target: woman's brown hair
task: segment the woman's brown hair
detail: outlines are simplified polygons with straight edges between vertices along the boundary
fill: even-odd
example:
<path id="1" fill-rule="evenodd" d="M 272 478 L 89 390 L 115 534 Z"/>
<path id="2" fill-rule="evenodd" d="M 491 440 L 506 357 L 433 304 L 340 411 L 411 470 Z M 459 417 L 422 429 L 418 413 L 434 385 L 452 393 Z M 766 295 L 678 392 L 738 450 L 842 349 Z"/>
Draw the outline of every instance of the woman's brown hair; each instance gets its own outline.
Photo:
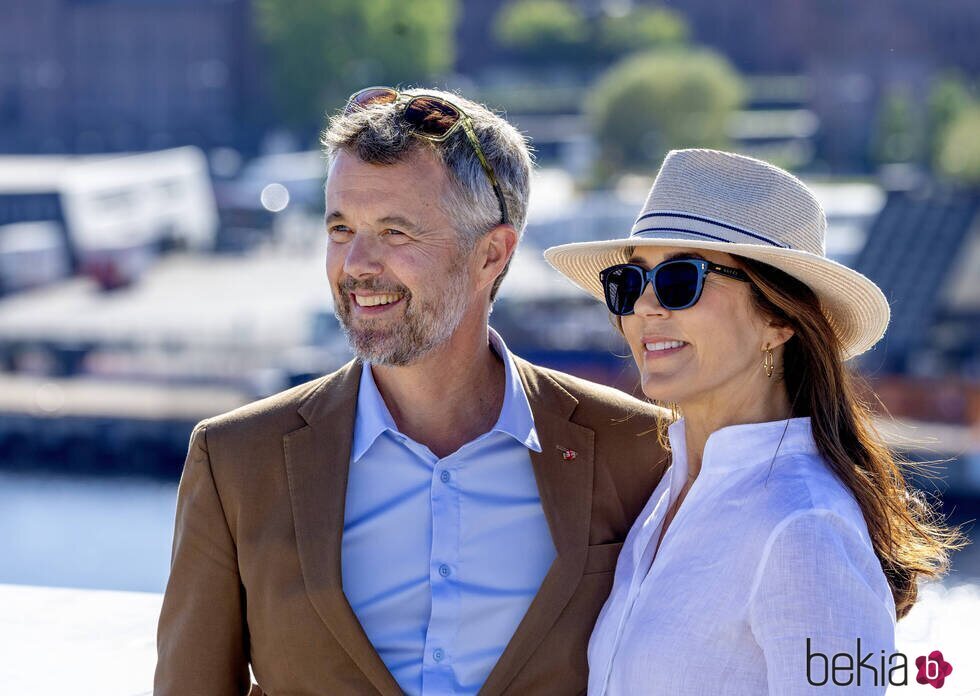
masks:
<path id="1" fill-rule="evenodd" d="M 893 594 L 898 618 L 904 617 L 917 600 L 917 578 L 938 578 L 949 569 L 949 553 L 968 544 L 959 528 L 949 527 L 921 492 L 907 485 L 902 469 L 907 465 L 885 443 L 873 425 L 873 412 L 862 397 L 860 380 L 844 365 L 840 343 L 815 294 L 804 283 L 767 264 L 735 256 L 752 281 L 753 300 L 758 310 L 773 321 L 794 328 L 794 336 L 784 344 L 782 365 L 775 366 L 785 382 L 793 417 L 810 417 L 813 436 L 818 449 L 838 478 L 851 490 L 864 515 L 871 540 Z"/>

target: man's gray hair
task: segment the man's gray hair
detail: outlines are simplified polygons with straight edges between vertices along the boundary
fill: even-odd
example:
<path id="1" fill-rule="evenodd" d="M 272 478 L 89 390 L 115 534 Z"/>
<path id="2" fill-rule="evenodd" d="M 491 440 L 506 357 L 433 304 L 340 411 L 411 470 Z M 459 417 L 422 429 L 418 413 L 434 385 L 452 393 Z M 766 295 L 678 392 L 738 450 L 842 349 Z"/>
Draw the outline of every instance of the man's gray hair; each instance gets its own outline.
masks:
<path id="1" fill-rule="evenodd" d="M 444 163 L 449 174 L 450 187 L 441 205 L 460 231 L 460 248 L 469 252 L 484 234 L 501 222 L 500 206 L 488 178 L 464 130 L 460 128 L 444 142 L 435 142 L 413 136 L 411 127 L 401 118 L 404 101 L 374 106 L 332 116 L 320 142 L 331 162 L 340 151 L 347 151 L 365 162 L 375 164 L 393 164 L 404 159 L 422 147 L 431 147 Z M 528 141 L 514 126 L 482 105 L 455 94 L 437 90 L 416 88 L 405 90 L 404 94 L 421 94 L 439 96 L 456 105 L 469 117 L 478 140 L 502 190 L 511 223 L 521 238 L 526 224 L 532 158 Z M 509 267 L 509 262 L 492 287 L 491 302 L 495 298 L 501 282 Z"/>

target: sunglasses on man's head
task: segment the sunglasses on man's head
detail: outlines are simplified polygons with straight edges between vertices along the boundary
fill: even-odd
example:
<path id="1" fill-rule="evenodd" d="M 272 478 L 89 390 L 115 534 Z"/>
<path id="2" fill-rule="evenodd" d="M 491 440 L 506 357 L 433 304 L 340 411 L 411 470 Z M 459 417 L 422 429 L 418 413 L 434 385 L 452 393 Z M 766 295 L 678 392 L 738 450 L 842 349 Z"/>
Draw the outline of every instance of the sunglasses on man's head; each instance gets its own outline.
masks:
<path id="1" fill-rule="evenodd" d="M 750 282 L 749 277 L 740 269 L 714 264 L 702 259 L 691 259 L 667 260 L 648 270 L 637 264 L 617 264 L 601 271 L 600 276 L 608 309 L 615 315 L 624 316 L 633 314 L 636 301 L 641 297 L 648 283 L 652 283 L 658 301 L 663 308 L 670 310 L 686 309 L 697 303 L 701 296 L 706 274 L 713 272 L 742 282 Z"/>
<path id="2" fill-rule="evenodd" d="M 445 99 L 437 96 L 421 94 L 415 95 L 405 94 L 389 87 L 369 87 L 355 93 L 349 97 L 343 113 L 348 114 L 357 109 L 364 109 L 377 104 L 389 104 L 401 100 L 407 101 L 401 116 L 411 128 L 416 136 L 437 142 L 442 142 L 449 138 L 457 129 L 462 128 L 487 176 L 497 198 L 501 214 L 501 224 L 509 224 L 509 216 L 502 190 L 480 144 L 472 125 L 471 119 L 458 107 Z"/>

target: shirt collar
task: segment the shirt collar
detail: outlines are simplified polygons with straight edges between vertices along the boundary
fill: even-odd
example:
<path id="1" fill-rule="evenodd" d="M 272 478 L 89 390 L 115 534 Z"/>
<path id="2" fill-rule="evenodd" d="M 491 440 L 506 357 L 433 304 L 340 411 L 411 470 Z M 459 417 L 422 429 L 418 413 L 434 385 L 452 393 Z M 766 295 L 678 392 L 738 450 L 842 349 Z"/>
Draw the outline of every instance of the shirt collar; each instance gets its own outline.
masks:
<path id="1" fill-rule="evenodd" d="M 490 344 L 503 362 L 505 373 L 505 389 L 503 402 L 500 414 L 496 423 L 492 430 L 507 434 L 531 450 L 540 453 L 542 450 L 535 426 L 531 409 L 523 384 L 511 354 L 499 334 L 490 326 L 489 331 Z"/>
<path id="2" fill-rule="evenodd" d="M 374 443 L 380 435 L 386 431 L 398 433 L 397 427 L 381 395 L 373 378 L 370 363 L 364 362 L 362 368 L 357 398 L 352 449 L 352 461 L 357 462 Z"/>
<path id="3" fill-rule="evenodd" d="M 798 417 L 785 420 L 727 426 L 714 432 L 708 437 L 702 458 L 702 470 L 732 470 L 760 464 L 769 464 L 776 455 L 801 454 L 819 454 L 812 434 L 810 417 Z M 675 474 L 687 476 L 687 457 L 684 419 L 680 419 L 669 426 L 668 432 Z M 677 480 L 672 475 L 672 484 Z"/>
<path id="4" fill-rule="evenodd" d="M 489 328 L 490 345 L 501 359 L 505 369 L 505 387 L 503 403 L 497 420 L 491 431 L 501 432 L 512 437 L 527 448 L 536 452 L 542 451 L 529 402 L 512 356 L 501 337 L 493 328 Z M 365 362 L 362 369 L 357 400 L 352 449 L 352 461 L 356 462 L 368 451 L 380 435 L 386 431 L 396 434 L 400 433 L 374 381 L 370 363 Z"/>

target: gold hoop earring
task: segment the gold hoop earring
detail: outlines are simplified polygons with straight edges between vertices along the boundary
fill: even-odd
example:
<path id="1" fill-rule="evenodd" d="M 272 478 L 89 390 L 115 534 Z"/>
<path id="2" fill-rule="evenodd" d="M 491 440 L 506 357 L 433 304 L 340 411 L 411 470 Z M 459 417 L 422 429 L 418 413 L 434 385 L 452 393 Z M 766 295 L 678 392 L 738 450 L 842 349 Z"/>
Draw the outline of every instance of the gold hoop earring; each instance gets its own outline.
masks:
<path id="1" fill-rule="evenodd" d="M 764 357 L 763 366 L 768 378 L 772 379 L 774 372 L 774 358 L 772 349 L 767 345 L 764 349 Z"/>

